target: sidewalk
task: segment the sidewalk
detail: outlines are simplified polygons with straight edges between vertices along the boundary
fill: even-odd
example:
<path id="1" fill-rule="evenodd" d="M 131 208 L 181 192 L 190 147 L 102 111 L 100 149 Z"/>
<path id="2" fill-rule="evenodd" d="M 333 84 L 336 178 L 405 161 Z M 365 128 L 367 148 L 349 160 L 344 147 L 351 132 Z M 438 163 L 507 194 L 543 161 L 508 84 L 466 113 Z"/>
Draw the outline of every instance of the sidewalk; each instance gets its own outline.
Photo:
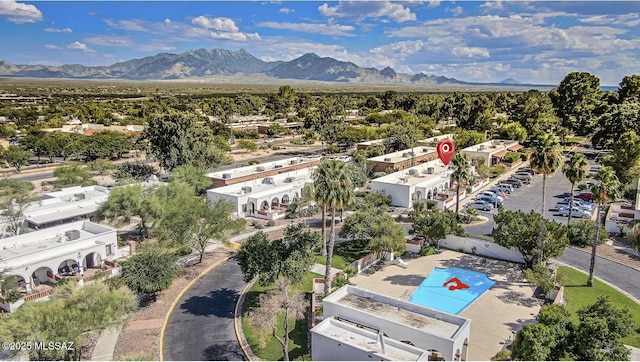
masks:
<path id="1" fill-rule="evenodd" d="M 120 333 L 123 327 L 122 325 L 106 329 L 99 336 L 91 356 L 91 361 L 109 361 L 113 360 L 113 355 L 116 344 Z"/>

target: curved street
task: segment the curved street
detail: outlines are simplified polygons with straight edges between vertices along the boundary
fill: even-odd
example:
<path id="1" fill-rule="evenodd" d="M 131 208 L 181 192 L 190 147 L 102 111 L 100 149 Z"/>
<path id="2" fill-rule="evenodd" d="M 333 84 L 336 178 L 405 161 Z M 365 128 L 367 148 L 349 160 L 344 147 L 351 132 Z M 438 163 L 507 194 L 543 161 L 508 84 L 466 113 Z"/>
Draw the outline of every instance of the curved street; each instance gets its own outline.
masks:
<path id="1" fill-rule="evenodd" d="M 236 259 L 232 258 L 210 271 L 188 289 L 180 299 L 169 317 L 164 334 L 163 349 L 163 359 L 167 361 L 226 360 L 247 360 L 237 340 L 234 327 L 234 313 L 236 304 L 242 290 L 246 286 Z"/>
<path id="2" fill-rule="evenodd" d="M 594 275 L 599 278 L 623 290 L 640 301 L 640 283 L 637 282 L 640 280 L 640 271 L 632 268 L 601 257 L 597 257 Z M 587 273 L 589 272 L 590 253 L 585 252 L 571 247 L 567 247 L 561 256 L 555 259 L 561 262 L 567 264 Z"/>

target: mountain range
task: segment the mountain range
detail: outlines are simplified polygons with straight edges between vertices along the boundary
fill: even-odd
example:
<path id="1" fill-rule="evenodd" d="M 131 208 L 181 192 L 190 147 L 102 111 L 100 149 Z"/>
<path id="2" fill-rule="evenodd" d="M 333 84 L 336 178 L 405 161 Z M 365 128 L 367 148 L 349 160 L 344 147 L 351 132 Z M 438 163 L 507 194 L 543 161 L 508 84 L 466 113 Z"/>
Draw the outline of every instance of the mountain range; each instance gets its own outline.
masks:
<path id="1" fill-rule="evenodd" d="M 18 65 L 5 61 L 0 61 L 0 76 L 13 77 L 83 79 L 169 80 L 183 79 L 182 80 L 241 75 L 262 75 L 270 78 L 315 81 L 372 84 L 421 85 L 478 85 L 505 86 L 524 85 L 510 78 L 498 83 L 472 83 L 442 76 L 420 74 L 401 74 L 388 67 L 381 70 L 361 67 L 351 62 L 340 61 L 330 57 L 320 57 L 312 52 L 290 61 L 262 61 L 243 49 L 236 51 L 221 49 L 199 49 L 177 54 L 161 53 L 139 59 L 134 59 L 105 66 L 89 67 L 77 64 L 67 64 L 60 66 L 32 65 Z"/>

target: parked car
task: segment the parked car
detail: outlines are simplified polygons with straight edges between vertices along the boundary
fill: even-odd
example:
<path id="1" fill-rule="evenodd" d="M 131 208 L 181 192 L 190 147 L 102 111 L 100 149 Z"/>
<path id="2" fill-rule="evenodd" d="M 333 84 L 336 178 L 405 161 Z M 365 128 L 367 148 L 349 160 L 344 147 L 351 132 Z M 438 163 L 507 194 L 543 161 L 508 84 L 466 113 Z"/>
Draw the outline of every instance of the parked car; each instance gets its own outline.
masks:
<path id="1" fill-rule="evenodd" d="M 578 199 L 574 199 L 573 206 L 591 212 L 593 208 L 593 204 L 589 203 L 585 203 Z M 569 200 L 565 200 L 557 203 L 556 204 L 556 209 L 560 210 L 560 209 L 564 208 L 568 208 L 569 204 Z"/>
<path id="2" fill-rule="evenodd" d="M 591 192 L 587 191 L 582 191 L 584 192 L 581 192 L 574 194 L 574 200 L 575 198 L 580 199 L 586 201 L 592 201 L 593 199 L 593 195 Z"/>
<path id="3" fill-rule="evenodd" d="M 508 183 L 502 182 L 495 186 L 502 189 L 505 189 L 509 191 L 509 193 L 511 193 L 513 192 L 515 187 L 512 184 Z"/>
<path id="4" fill-rule="evenodd" d="M 472 207 L 481 210 L 485 211 L 489 211 L 493 208 L 493 204 L 483 201 L 479 200 L 475 200 L 471 202 L 470 202 L 465 205 L 465 207 Z"/>
<path id="5" fill-rule="evenodd" d="M 526 173 L 533 176 L 534 174 L 535 176 L 535 171 L 533 170 L 529 167 L 525 167 L 520 169 L 515 173 Z"/>
<path id="6" fill-rule="evenodd" d="M 528 183 L 531 181 L 532 177 L 530 174 L 526 173 L 516 173 L 511 176 L 511 177 L 522 181 L 526 181 Z"/>
<path id="7" fill-rule="evenodd" d="M 572 210 L 572 215 L 573 217 L 586 218 L 591 218 L 592 216 L 591 212 L 574 206 Z M 567 217 L 569 213 L 569 209 L 568 207 L 564 207 L 559 210 L 559 213 L 563 216 Z"/>
<path id="8" fill-rule="evenodd" d="M 500 185 L 493 186 L 490 190 L 495 192 L 499 195 L 502 192 L 510 195 L 513 189 L 511 186 L 512 185 L 504 184 L 498 184 Z"/>
<path id="9" fill-rule="evenodd" d="M 485 196 L 479 196 L 481 197 L 476 197 L 476 200 L 484 201 L 485 202 L 490 203 L 495 206 L 498 205 L 500 205 L 504 202 L 499 199 L 495 197 Z"/>
<path id="10" fill-rule="evenodd" d="M 504 201 L 504 198 L 501 196 L 492 191 L 482 191 L 477 194 L 477 197 L 481 197 L 485 196 L 493 198 L 497 198 L 500 202 Z"/>
<path id="11" fill-rule="evenodd" d="M 523 184 L 522 180 L 519 180 L 511 177 L 503 182 L 509 184 L 510 184 L 517 188 L 519 188 L 523 186 Z"/>

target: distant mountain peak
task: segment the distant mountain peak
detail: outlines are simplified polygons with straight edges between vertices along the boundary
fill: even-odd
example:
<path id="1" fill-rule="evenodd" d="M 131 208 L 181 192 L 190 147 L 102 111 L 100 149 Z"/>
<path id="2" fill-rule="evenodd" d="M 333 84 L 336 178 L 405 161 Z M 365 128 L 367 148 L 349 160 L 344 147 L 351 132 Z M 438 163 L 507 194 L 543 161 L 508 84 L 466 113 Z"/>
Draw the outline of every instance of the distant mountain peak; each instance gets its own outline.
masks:
<path id="1" fill-rule="evenodd" d="M 502 84 L 510 84 L 514 85 L 523 84 L 523 83 L 519 81 L 512 78 L 508 78 L 503 80 L 497 83 Z"/>

